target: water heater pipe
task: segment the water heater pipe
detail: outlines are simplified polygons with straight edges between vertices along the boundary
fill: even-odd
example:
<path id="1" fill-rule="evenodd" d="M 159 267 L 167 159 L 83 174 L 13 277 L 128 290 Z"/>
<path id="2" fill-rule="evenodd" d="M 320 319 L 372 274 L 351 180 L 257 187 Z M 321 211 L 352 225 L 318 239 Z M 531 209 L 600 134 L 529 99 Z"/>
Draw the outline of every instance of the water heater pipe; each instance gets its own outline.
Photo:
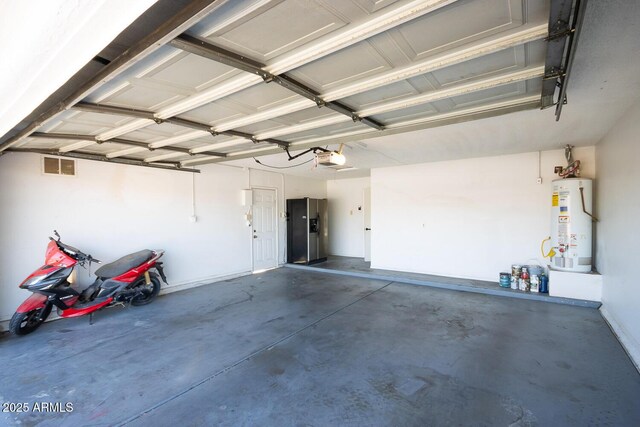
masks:
<path id="1" fill-rule="evenodd" d="M 594 216 L 588 212 L 586 210 L 584 196 L 584 191 L 583 187 L 579 187 L 580 192 L 581 196 L 582 205 L 583 211 L 584 213 L 591 217 L 593 222 L 598 222 L 599 220 Z"/>

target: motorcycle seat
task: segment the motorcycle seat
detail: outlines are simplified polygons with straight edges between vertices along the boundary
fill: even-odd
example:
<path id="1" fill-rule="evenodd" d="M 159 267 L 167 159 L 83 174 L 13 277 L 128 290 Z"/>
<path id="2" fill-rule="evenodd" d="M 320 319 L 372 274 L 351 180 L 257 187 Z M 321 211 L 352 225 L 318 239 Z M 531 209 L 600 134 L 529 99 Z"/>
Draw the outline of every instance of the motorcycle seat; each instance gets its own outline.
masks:
<path id="1" fill-rule="evenodd" d="M 112 278 L 120 275 L 138 266 L 151 259 L 154 253 L 150 250 L 143 250 L 127 255 L 113 262 L 104 265 L 97 269 L 95 273 L 97 277 L 104 279 Z"/>

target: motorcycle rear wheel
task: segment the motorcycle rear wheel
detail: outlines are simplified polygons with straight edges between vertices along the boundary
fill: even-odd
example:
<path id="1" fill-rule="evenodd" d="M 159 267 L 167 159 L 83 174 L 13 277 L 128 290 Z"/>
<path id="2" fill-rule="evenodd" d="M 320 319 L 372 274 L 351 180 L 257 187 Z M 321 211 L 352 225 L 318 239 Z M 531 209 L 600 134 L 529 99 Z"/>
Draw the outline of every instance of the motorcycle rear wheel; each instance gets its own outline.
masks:
<path id="1" fill-rule="evenodd" d="M 47 318 L 51 312 L 52 306 L 47 304 L 45 307 L 38 308 L 24 313 L 20 313 L 16 312 L 12 317 L 9 326 L 10 332 L 15 335 L 26 335 L 36 330 Z"/>
<path id="2" fill-rule="evenodd" d="M 142 294 L 138 295 L 131 300 L 131 305 L 136 306 L 140 306 L 148 304 L 154 300 L 160 292 L 161 284 L 158 278 L 154 274 L 150 278 L 151 283 L 147 286 L 144 282 L 139 286 L 143 287 Z"/>

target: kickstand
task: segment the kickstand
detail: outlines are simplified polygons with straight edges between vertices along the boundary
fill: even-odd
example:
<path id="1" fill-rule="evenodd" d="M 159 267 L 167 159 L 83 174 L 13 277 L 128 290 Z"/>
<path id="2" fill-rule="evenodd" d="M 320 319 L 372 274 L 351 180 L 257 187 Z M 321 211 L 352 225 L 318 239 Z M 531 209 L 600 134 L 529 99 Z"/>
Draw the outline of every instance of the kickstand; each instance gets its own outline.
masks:
<path id="1" fill-rule="evenodd" d="M 93 325 L 93 313 L 94 315 L 93 311 L 91 314 L 90 312 L 89 320 L 90 318 L 89 323 L 91 325 Z"/>

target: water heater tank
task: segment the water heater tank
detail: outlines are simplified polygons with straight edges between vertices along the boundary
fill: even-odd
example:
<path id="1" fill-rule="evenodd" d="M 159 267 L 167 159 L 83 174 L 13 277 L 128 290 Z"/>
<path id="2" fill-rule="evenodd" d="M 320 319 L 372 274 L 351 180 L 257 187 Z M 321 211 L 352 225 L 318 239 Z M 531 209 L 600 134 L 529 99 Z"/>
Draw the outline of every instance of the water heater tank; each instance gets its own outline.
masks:
<path id="1" fill-rule="evenodd" d="M 564 271 L 583 272 L 590 272 L 592 268 L 592 219 L 585 211 L 592 213 L 592 180 L 581 178 L 556 179 L 552 183 L 551 234 L 551 243 L 556 253 L 551 259 L 551 268 Z"/>

